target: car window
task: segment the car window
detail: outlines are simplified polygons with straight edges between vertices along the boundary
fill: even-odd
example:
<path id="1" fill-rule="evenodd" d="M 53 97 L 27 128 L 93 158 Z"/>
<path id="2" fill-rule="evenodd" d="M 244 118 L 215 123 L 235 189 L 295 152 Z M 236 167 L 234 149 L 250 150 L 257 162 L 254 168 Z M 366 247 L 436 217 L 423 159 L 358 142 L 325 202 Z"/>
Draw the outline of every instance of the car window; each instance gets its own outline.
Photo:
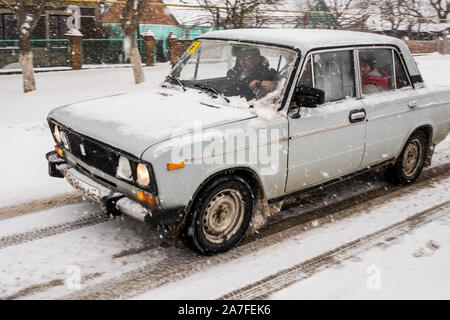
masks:
<path id="1" fill-rule="evenodd" d="M 407 76 L 406 72 L 403 66 L 397 53 L 395 51 L 394 54 L 394 58 L 396 82 L 396 88 L 399 89 L 407 87 L 411 87 L 409 82 Z"/>
<path id="2" fill-rule="evenodd" d="M 359 57 L 359 61 L 361 76 L 361 83 L 362 93 L 366 95 L 393 90 L 394 89 L 393 82 L 393 68 L 392 49 L 364 49 L 358 51 Z"/>
<path id="3" fill-rule="evenodd" d="M 312 57 L 312 69 L 314 88 L 320 89 L 325 92 L 325 102 L 330 102 L 344 99 L 347 97 L 351 97 L 355 96 L 355 82 L 353 56 L 353 52 L 349 50 L 342 51 L 330 52 L 314 54 Z"/>
<path id="4" fill-rule="evenodd" d="M 191 54 L 191 58 L 181 71 L 179 76 L 181 80 L 188 79 L 202 80 L 223 77 L 227 76 L 227 71 L 237 64 L 236 57 L 232 56 L 232 45 L 220 45 L 216 43 L 212 43 L 204 42 Z M 253 46 L 254 48 L 258 48 L 259 54 L 263 57 L 263 61 L 270 69 L 274 69 L 279 74 L 284 73 L 293 61 L 292 53 L 279 50 L 275 48 L 270 48 Z"/>
<path id="5" fill-rule="evenodd" d="M 173 84 L 201 90 L 209 93 L 222 94 L 226 97 L 235 97 L 244 98 L 248 101 L 254 100 L 278 110 L 283 98 L 283 93 L 286 87 L 297 58 L 297 54 L 294 50 L 273 46 L 268 46 L 256 44 L 236 43 L 227 41 L 202 39 L 202 40 L 192 42 L 190 46 L 179 59 L 167 80 Z"/>
<path id="6" fill-rule="evenodd" d="M 310 87 L 314 87 L 313 84 L 312 75 L 311 60 L 309 57 L 306 63 L 306 64 L 299 82 L 299 85 L 304 85 Z"/>

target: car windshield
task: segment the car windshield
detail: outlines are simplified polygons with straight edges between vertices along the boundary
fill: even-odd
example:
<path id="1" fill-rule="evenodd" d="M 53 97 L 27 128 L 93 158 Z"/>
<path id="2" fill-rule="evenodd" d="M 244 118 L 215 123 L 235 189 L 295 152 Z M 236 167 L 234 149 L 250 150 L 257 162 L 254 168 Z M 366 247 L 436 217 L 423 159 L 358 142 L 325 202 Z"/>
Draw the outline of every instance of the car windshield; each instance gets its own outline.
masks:
<path id="1" fill-rule="evenodd" d="M 297 55 L 295 51 L 278 47 L 213 40 L 194 41 L 177 62 L 167 80 L 176 85 L 204 90 L 213 95 L 221 95 L 224 99 L 229 101 L 228 97 L 239 97 L 244 98 L 248 101 L 268 101 L 274 108 L 278 108 L 281 102 L 286 85 L 292 71 Z"/>

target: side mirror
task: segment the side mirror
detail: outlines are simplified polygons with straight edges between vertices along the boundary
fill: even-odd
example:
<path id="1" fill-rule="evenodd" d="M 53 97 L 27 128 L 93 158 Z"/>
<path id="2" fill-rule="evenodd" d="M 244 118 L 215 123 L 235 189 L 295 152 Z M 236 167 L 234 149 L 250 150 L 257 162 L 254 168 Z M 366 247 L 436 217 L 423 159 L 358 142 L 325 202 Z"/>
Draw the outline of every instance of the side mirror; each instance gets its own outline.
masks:
<path id="1" fill-rule="evenodd" d="M 316 108 L 319 105 L 325 103 L 325 93 L 323 90 L 306 86 L 304 85 L 299 85 L 295 90 L 294 96 L 298 107 Z"/>

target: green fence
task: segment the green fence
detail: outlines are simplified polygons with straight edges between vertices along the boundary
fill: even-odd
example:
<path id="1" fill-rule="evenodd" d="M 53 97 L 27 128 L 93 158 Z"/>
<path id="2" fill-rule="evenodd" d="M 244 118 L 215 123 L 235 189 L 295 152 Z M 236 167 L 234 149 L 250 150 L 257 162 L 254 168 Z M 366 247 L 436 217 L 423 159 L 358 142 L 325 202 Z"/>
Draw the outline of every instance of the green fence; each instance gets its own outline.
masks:
<path id="1" fill-rule="evenodd" d="M 82 64 L 116 64 L 129 63 L 129 59 L 124 52 L 123 47 L 123 39 L 82 39 Z M 142 61 L 145 61 L 145 44 L 143 39 L 137 39 L 138 48 L 141 56 Z"/>
<path id="2" fill-rule="evenodd" d="M 31 40 L 34 66 L 39 67 L 70 66 L 70 42 L 66 39 L 60 39 L 44 40 L 38 39 L 40 40 Z M 0 40 L 0 68 L 19 68 L 18 62 L 19 58 L 18 40 Z"/>

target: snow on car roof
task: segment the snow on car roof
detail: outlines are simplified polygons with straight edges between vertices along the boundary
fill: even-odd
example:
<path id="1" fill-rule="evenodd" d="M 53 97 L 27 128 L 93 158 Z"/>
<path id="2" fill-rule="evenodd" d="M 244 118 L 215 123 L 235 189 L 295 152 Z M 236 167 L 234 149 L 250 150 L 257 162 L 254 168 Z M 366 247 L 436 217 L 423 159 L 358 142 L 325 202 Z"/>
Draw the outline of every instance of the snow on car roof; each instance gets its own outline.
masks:
<path id="1" fill-rule="evenodd" d="M 236 29 L 232 30 L 228 30 L 214 31 L 203 34 L 200 38 L 224 38 L 232 40 L 251 41 L 257 41 L 267 43 L 273 43 L 281 45 L 295 47 L 303 51 L 319 47 L 324 47 L 359 44 L 375 44 L 380 43 L 393 44 L 397 44 L 398 39 L 381 35 L 369 33 L 350 31 L 313 29 Z"/>
<path id="2" fill-rule="evenodd" d="M 402 40 L 392 37 L 377 34 L 353 31 L 333 30 L 311 29 L 236 29 L 230 30 L 213 31 L 203 34 L 198 38 L 212 38 L 225 39 L 239 41 L 253 41 L 287 46 L 299 49 L 303 54 L 315 48 L 324 48 L 354 45 L 377 45 L 381 44 L 397 46 L 401 51 L 411 74 L 420 74 L 407 46 Z"/>

